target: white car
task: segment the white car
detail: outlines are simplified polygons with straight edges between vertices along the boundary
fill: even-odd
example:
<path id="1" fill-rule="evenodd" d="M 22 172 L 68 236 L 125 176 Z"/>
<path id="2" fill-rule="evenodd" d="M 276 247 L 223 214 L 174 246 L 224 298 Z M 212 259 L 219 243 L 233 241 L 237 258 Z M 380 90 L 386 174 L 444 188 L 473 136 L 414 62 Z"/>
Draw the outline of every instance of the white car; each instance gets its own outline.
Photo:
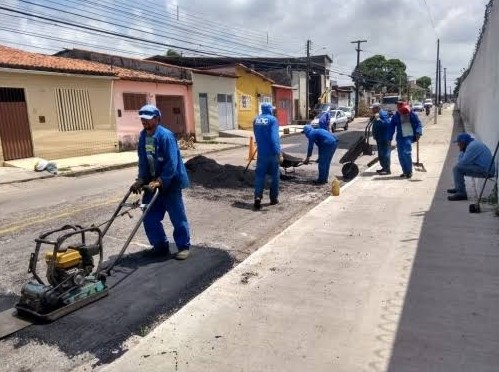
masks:
<path id="1" fill-rule="evenodd" d="M 433 105 L 433 102 L 431 98 L 426 99 L 424 100 L 424 104 L 423 104 L 425 108 L 426 108 L 428 105 L 431 109 Z"/>
<path id="2" fill-rule="evenodd" d="M 338 109 L 336 110 L 331 110 L 330 113 L 330 119 L 329 126 L 331 131 L 334 132 L 339 128 L 343 128 L 344 130 L 348 130 L 348 125 L 349 121 L 346 115 L 342 110 Z M 319 122 L 320 114 L 313 119 L 311 123 L 312 127 L 317 128 L 319 124 Z"/>
<path id="3" fill-rule="evenodd" d="M 423 105 L 421 102 L 413 102 L 412 106 L 412 110 L 416 112 L 422 112 L 424 110 Z"/>
<path id="4" fill-rule="evenodd" d="M 355 113 L 353 108 L 351 107 L 341 106 L 337 108 L 345 113 L 345 114 L 349 122 L 353 121 L 354 117 L 355 117 Z"/>
<path id="5" fill-rule="evenodd" d="M 334 132 L 339 128 L 343 128 L 344 130 L 348 130 L 348 127 L 349 121 L 344 111 L 343 111 L 339 109 L 338 110 L 334 110 L 330 111 L 331 118 L 330 121 L 330 127 L 332 132 Z"/>

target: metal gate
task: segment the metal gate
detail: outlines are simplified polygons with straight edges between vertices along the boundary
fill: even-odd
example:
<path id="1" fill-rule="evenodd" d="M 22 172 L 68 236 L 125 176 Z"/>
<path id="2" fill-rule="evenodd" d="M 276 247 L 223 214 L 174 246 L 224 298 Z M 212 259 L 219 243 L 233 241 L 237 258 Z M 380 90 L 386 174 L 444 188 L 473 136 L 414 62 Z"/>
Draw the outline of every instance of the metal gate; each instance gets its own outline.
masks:
<path id="1" fill-rule="evenodd" d="M 33 147 L 25 97 L 24 89 L 14 88 L 0 88 L 0 136 L 3 153 L 3 157 L 5 161 L 33 157 Z"/>
<path id="2" fill-rule="evenodd" d="M 218 94 L 217 97 L 218 106 L 219 126 L 219 130 L 223 131 L 224 130 L 229 130 L 234 129 L 233 108 L 233 102 L 232 95 Z"/>
<path id="3" fill-rule="evenodd" d="M 200 117 L 201 121 L 201 133 L 206 134 L 210 133 L 209 119 L 208 102 L 208 97 L 206 93 L 200 93 L 199 96 Z"/>
<path id="4" fill-rule="evenodd" d="M 174 133 L 178 135 L 183 135 L 187 133 L 185 119 L 185 113 L 184 100 L 182 96 L 178 96 L 156 95 L 156 106 L 160 111 L 162 115 L 162 124 Z"/>

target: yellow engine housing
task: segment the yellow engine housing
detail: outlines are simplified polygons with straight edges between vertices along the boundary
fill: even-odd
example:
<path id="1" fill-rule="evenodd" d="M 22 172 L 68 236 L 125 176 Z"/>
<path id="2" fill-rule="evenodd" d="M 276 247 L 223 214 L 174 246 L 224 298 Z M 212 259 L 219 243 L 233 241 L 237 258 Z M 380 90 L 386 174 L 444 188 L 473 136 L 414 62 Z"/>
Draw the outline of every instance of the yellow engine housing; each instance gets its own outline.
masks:
<path id="1" fill-rule="evenodd" d="M 66 251 L 57 253 L 55 261 L 55 267 L 61 269 L 67 269 L 76 266 L 81 263 L 82 257 L 78 251 L 73 249 L 67 249 Z M 52 261 L 53 257 L 53 250 L 45 253 L 45 260 L 47 264 Z"/>

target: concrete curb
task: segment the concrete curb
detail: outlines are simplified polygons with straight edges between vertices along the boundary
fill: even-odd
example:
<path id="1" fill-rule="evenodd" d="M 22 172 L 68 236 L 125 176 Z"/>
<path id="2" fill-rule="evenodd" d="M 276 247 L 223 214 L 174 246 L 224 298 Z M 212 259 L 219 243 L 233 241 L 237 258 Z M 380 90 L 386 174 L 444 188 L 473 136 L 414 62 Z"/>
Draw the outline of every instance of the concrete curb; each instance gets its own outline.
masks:
<path id="1" fill-rule="evenodd" d="M 23 179 L 16 180 L 10 181 L 0 181 L 0 185 L 23 183 L 38 180 L 51 178 L 56 177 L 77 177 L 91 174 L 96 173 L 122 169 L 137 166 L 138 161 L 136 161 L 125 163 L 99 167 L 92 167 L 88 169 L 81 170 L 75 171 L 61 172 L 56 175 L 51 174 L 40 176 L 35 176 Z M 235 145 L 229 148 L 211 150 L 194 155 L 184 156 L 184 160 L 192 158 L 199 155 L 203 155 L 213 153 L 221 152 L 231 150 L 239 148 L 247 147 L 247 145 Z"/>

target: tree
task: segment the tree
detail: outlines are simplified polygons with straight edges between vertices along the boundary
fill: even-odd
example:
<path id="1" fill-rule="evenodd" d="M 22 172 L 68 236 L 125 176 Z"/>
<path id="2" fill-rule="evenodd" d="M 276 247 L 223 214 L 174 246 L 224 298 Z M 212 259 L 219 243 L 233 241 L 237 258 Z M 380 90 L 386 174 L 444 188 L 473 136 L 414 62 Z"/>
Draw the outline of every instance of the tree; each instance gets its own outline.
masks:
<path id="1" fill-rule="evenodd" d="M 428 91 L 432 81 L 431 82 L 431 78 L 427 76 L 422 76 L 424 77 L 421 77 L 416 80 L 416 84 L 420 87 Z"/>
<path id="2" fill-rule="evenodd" d="M 366 59 L 359 64 L 359 68 L 354 69 L 352 76 L 354 81 L 368 90 L 374 90 L 378 92 L 385 90 L 389 92 L 402 91 L 407 88 L 407 82 L 406 65 L 398 59 L 391 59 L 387 60 L 383 55 L 375 55 Z"/>
<path id="3" fill-rule="evenodd" d="M 180 53 L 173 49 L 168 49 L 166 53 L 165 52 L 165 56 L 170 57 L 180 57 L 182 56 L 181 53 Z"/>

